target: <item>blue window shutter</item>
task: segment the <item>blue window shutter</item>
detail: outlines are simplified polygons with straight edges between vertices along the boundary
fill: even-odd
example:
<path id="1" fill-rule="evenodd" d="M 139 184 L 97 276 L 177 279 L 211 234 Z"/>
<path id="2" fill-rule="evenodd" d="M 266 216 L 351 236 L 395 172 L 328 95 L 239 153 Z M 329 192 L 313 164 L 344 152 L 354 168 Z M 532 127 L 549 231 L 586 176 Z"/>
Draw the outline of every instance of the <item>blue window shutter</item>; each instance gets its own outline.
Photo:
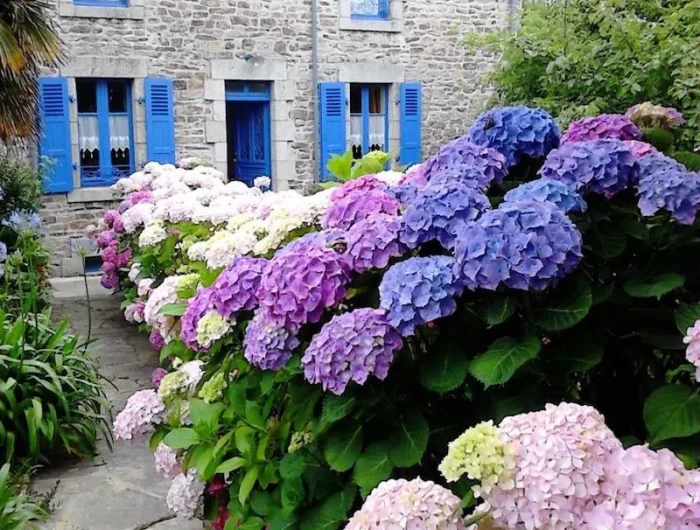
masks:
<path id="1" fill-rule="evenodd" d="M 391 0 L 379 0 L 378 9 L 378 15 L 380 18 L 387 19 L 389 18 L 389 1 Z"/>
<path id="2" fill-rule="evenodd" d="M 147 156 L 147 161 L 153 161 L 161 163 L 175 163 L 175 141 L 174 116 L 173 83 L 171 79 L 163 78 L 146 78 L 145 83 L 146 108 Z"/>
<path id="3" fill-rule="evenodd" d="M 320 106 L 321 174 L 321 181 L 331 180 L 332 176 L 326 166 L 332 155 L 342 155 L 346 150 L 346 121 L 345 88 L 344 83 L 328 82 L 319 84 Z"/>
<path id="4" fill-rule="evenodd" d="M 47 158 L 48 166 L 44 188 L 45 193 L 67 193 L 73 189 L 73 176 L 71 155 L 70 118 L 67 79 L 60 77 L 43 77 L 39 80 L 40 96 L 40 127 L 39 156 Z"/>
<path id="5" fill-rule="evenodd" d="M 421 124 L 422 118 L 421 83 L 401 83 L 400 104 L 400 154 L 399 161 L 401 165 L 407 167 L 421 162 Z"/>

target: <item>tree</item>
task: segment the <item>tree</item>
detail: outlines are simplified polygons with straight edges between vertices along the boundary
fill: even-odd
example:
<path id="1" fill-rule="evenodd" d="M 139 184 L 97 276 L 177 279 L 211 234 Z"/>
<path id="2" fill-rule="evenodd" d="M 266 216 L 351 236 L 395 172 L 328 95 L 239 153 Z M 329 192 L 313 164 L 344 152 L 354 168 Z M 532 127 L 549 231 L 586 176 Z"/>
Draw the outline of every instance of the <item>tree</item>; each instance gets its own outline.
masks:
<path id="1" fill-rule="evenodd" d="M 45 0 L 3 0 L 0 4 L 0 141 L 5 142 L 12 139 L 37 135 L 36 111 L 38 102 L 38 88 L 36 80 L 41 67 L 58 64 L 60 57 L 60 40 L 54 30 L 48 15 L 49 3 Z"/>

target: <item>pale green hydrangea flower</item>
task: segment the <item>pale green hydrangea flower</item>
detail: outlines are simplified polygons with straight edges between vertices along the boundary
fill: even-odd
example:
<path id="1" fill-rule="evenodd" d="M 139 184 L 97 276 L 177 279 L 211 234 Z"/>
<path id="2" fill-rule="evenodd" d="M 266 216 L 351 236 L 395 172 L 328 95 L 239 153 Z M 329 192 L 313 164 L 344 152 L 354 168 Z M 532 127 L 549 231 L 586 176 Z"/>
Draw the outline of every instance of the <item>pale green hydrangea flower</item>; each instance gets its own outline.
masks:
<path id="1" fill-rule="evenodd" d="M 293 433 L 291 438 L 290 443 L 288 450 L 289 453 L 293 453 L 313 442 L 314 438 L 313 433 L 304 431 L 305 432 L 297 432 Z"/>
<path id="2" fill-rule="evenodd" d="M 439 466 L 439 470 L 448 482 L 454 482 L 460 479 L 465 473 L 470 479 L 479 481 L 481 485 L 480 490 L 486 493 L 500 481 L 509 478 L 514 467 L 513 452 L 511 445 L 504 441 L 498 428 L 490 421 L 481 423 L 469 429 L 449 444 L 448 454 Z"/>
<path id="3" fill-rule="evenodd" d="M 199 392 L 198 396 L 207 403 L 212 403 L 221 400 L 223 397 L 227 385 L 224 372 L 219 372 L 203 384 Z"/>
<path id="4" fill-rule="evenodd" d="M 158 394 L 163 401 L 169 400 L 172 396 L 176 395 L 186 387 L 186 379 L 184 374 L 179 371 L 175 371 L 164 376 L 158 388 Z"/>
<path id="5" fill-rule="evenodd" d="M 202 347 L 207 348 L 211 346 L 216 341 L 228 333 L 231 328 L 230 321 L 215 311 L 210 311 L 203 316 L 199 321 L 197 325 L 197 341 Z"/>
<path id="6" fill-rule="evenodd" d="M 196 288 L 199 282 L 199 275 L 195 273 L 189 273 L 191 274 L 186 274 L 179 278 L 177 286 L 177 291 L 182 291 L 194 289 Z"/>

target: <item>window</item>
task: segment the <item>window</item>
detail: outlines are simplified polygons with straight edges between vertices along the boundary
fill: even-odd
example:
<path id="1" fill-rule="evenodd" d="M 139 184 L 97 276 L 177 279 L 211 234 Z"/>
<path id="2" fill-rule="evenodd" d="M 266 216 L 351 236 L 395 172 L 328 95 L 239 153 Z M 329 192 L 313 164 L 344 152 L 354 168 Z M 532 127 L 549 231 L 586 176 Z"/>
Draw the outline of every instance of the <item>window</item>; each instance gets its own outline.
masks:
<path id="1" fill-rule="evenodd" d="M 356 19 L 381 19 L 386 20 L 389 16 L 389 0 L 350 0 L 351 12 L 351 18 Z"/>
<path id="2" fill-rule="evenodd" d="M 81 186 L 103 186 L 110 185 L 123 176 L 127 176 L 134 170 L 131 98 L 131 83 L 125 80 L 109 79 L 111 80 L 76 79 L 77 95 Z"/>
<path id="3" fill-rule="evenodd" d="M 111 7 L 128 7 L 129 3 L 129 0 L 73 0 L 74 5 L 79 6 L 88 6 Z"/>
<path id="4" fill-rule="evenodd" d="M 350 134 L 348 138 L 348 148 L 352 150 L 354 158 L 359 158 L 372 151 L 388 151 L 388 86 L 380 84 L 350 84 Z"/>

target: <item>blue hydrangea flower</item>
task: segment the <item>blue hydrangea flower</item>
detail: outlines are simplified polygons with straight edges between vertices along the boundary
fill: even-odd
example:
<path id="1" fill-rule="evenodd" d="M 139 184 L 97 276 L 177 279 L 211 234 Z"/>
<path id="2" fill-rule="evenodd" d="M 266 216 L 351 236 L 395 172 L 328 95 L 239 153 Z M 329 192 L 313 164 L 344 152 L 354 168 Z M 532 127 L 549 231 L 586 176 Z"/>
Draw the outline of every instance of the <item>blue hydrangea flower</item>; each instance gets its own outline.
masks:
<path id="1" fill-rule="evenodd" d="M 639 168 L 636 162 L 635 154 L 624 141 L 615 139 L 606 139 L 567 143 L 549 154 L 539 174 L 544 178 L 562 181 L 572 189 L 581 193 L 596 193 L 608 198 L 625 189 L 637 181 Z"/>
<path id="2" fill-rule="evenodd" d="M 513 289 L 540 291 L 555 283 L 578 266 L 582 256 L 582 238 L 576 227 L 560 209 L 551 202 L 523 202 L 503 203 L 498 209 L 487 212 L 457 238 L 455 252 L 455 272 L 468 289 L 482 288 L 493 290 L 502 284 Z"/>
<path id="3" fill-rule="evenodd" d="M 505 156 L 509 166 L 515 165 L 524 157 L 535 159 L 543 158 L 553 149 L 558 148 L 560 141 L 560 129 L 550 114 L 540 109 L 535 109 L 524 106 L 496 108 L 481 114 L 469 130 L 469 138 L 473 143 L 495 149 Z"/>
<path id="4" fill-rule="evenodd" d="M 411 202 L 415 198 L 418 193 L 419 189 L 414 183 L 404 183 L 396 186 L 388 187 L 386 191 L 396 199 L 403 206 L 405 206 Z"/>
<path id="5" fill-rule="evenodd" d="M 399 241 L 399 235 L 401 228 L 401 220 L 397 217 L 379 213 L 374 214 L 352 226 L 348 231 L 346 238 L 347 243 L 346 258 L 352 270 L 361 273 L 374 268 L 380 269 L 386 267 L 392 258 L 400 256 L 406 251 L 406 247 Z"/>
<path id="6" fill-rule="evenodd" d="M 7 257 L 7 247 L 5 243 L 1 242 L 0 243 L 0 262 L 4 261 Z"/>
<path id="7" fill-rule="evenodd" d="M 507 192 L 504 198 L 505 202 L 527 201 L 546 202 L 550 202 L 557 205 L 564 213 L 573 212 L 577 212 L 582 213 L 586 211 L 587 205 L 581 196 L 570 188 L 564 183 L 560 181 L 551 179 L 541 178 L 534 181 L 523 184 Z"/>
<path id="8" fill-rule="evenodd" d="M 648 176 L 669 171 L 682 172 L 686 172 L 687 171 L 686 167 L 674 159 L 660 153 L 651 153 L 637 160 L 638 172 L 638 177 L 640 180 Z"/>
<path id="9" fill-rule="evenodd" d="M 258 311 L 247 327 L 244 340 L 244 356 L 249 363 L 264 370 L 279 370 L 284 367 L 291 357 L 294 349 L 300 344 L 298 340 L 290 330 L 279 324 L 272 321 L 264 311 Z"/>
<path id="10" fill-rule="evenodd" d="M 31 231 L 38 231 L 42 225 L 42 220 L 38 213 L 25 210 L 23 211 L 17 210 L 12 212 L 7 219 L 3 221 L 3 224 L 14 230 L 15 232 L 20 233 Z"/>
<path id="11" fill-rule="evenodd" d="M 482 192 L 455 181 L 442 183 L 431 184 L 419 192 L 416 198 L 407 207 L 402 218 L 401 241 L 411 249 L 430 241 L 436 240 L 446 249 L 452 248 L 456 236 L 466 225 L 479 217 L 482 212 L 491 208 L 488 198 Z"/>
<path id="12" fill-rule="evenodd" d="M 302 251 L 311 247 L 336 249 L 343 248 L 345 244 L 346 231 L 341 229 L 326 229 L 316 232 L 310 232 L 294 240 L 282 247 L 276 252 L 275 257 L 282 256 L 294 252 Z"/>
<path id="13" fill-rule="evenodd" d="M 380 297 L 380 307 L 387 312 L 387 321 L 405 337 L 414 335 L 416 327 L 450 315 L 456 311 L 456 299 L 461 293 L 463 288 L 454 273 L 454 259 L 446 256 L 437 256 L 433 257 L 415 257 L 394 265 L 386 272 L 379 287 Z"/>
<path id="14" fill-rule="evenodd" d="M 500 183 L 505 178 L 508 169 L 506 163 L 505 157 L 497 151 L 471 142 L 467 136 L 463 136 L 443 146 L 438 153 L 425 162 L 425 175 L 428 182 L 460 181 L 470 187 L 485 190 L 493 181 Z"/>
<path id="15" fill-rule="evenodd" d="M 665 210 L 680 223 L 686 225 L 692 225 L 700 208 L 700 173 L 693 173 L 673 168 L 654 172 L 641 177 L 638 186 L 638 205 L 643 216 L 652 216 L 660 210 Z"/>

